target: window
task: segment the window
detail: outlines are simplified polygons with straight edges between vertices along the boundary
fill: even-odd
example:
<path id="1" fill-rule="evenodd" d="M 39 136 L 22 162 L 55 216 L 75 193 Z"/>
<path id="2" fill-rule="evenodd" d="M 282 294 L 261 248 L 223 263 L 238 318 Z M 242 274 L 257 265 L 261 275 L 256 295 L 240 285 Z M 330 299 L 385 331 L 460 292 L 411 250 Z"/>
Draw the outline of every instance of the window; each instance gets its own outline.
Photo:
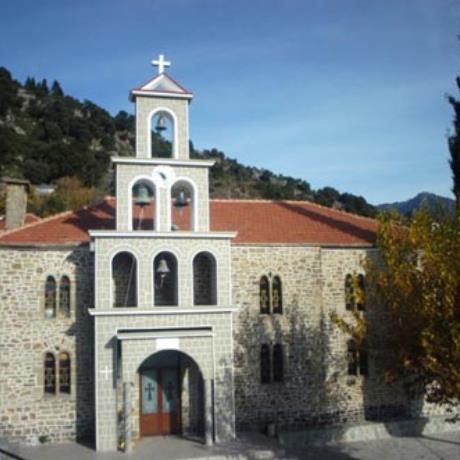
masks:
<path id="1" fill-rule="evenodd" d="M 137 304 L 137 265 L 135 257 L 131 254 L 127 252 L 121 252 L 114 257 L 112 261 L 113 307 L 135 307 Z"/>
<path id="2" fill-rule="evenodd" d="M 282 314 L 283 310 L 282 299 L 282 292 L 281 279 L 277 276 L 276 275 L 273 279 L 272 286 L 272 310 L 274 314 Z"/>
<path id="3" fill-rule="evenodd" d="M 350 340 L 347 345 L 348 375 L 352 376 L 356 376 L 360 375 L 365 376 L 368 374 L 368 359 L 367 352 L 364 345 L 359 348 L 354 340 Z"/>
<path id="4" fill-rule="evenodd" d="M 365 311 L 365 277 L 363 274 L 355 275 L 347 274 L 345 278 L 345 302 L 346 310 L 351 311 L 356 310 L 361 311 Z"/>
<path id="5" fill-rule="evenodd" d="M 56 394 L 56 380 L 55 363 L 55 359 L 53 353 L 46 353 L 44 363 L 44 392 L 48 394 Z"/>
<path id="6" fill-rule="evenodd" d="M 268 276 L 261 276 L 259 283 L 259 292 L 260 314 L 283 314 L 282 285 L 280 277 L 276 275 L 271 281 L 271 274 Z"/>
<path id="7" fill-rule="evenodd" d="M 270 372 L 271 365 L 270 364 L 270 347 L 266 344 L 261 345 L 260 358 L 260 375 L 261 383 L 269 383 L 271 379 Z"/>
<path id="8" fill-rule="evenodd" d="M 52 318 L 56 316 L 56 282 L 53 276 L 48 276 L 45 285 L 45 318 Z"/>
<path id="9" fill-rule="evenodd" d="M 354 301 L 353 282 L 353 278 L 351 274 L 347 274 L 345 278 L 345 298 L 346 310 L 352 310 L 354 305 Z"/>
<path id="10" fill-rule="evenodd" d="M 70 362 L 70 358 L 69 354 L 65 352 L 61 352 L 59 355 L 59 393 L 70 394 L 71 370 Z"/>
<path id="11" fill-rule="evenodd" d="M 259 287 L 260 291 L 259 295 L 260 299 L 260 313 L 263 314 L 269 314 L 270 312 L 270 304 L 269 285 L 269 281 L 267 277 L 266 276 L 262 276 L 260 280 Z"/>
<path id="12" fill-rule="evenodd" d="M 283 349 L 281 344 L 275 344 L 273 348 L 273 378 L 274 382 L 282 382 L 284 377 L 283 366 Z"/>
<path id="13" fill-rule="evenodd" d="M 365 278 L 363 274 L 359 274 L 357 278 L 356 301 L 356 305 L 358 310 L 360 311 L 364 311 L 365 309 Z"/>
<path id="14" fill-rule="evenodd" d="M 161 252 L 155 257 L 154 264 L 154 300 L 155 306 L 178 306 L 178 269 L 176 257 L 171 252 Z"/>
<path id="15" fill-rule="evenodd" d="M 216 262 L 214 257 L 212 254 L 205 252 L 201 252 L 194 257 L 193 264 L 193 289 L 194 305 L 217 305 L 216 273 Z"/>
<path id="16" fill-rule="evenodd" d="M 67 276 L 63 276 L 60 281 L 59 294 L 59 308 L 60 314 L 66 317 L 70 317 L 70 280 Z"/>

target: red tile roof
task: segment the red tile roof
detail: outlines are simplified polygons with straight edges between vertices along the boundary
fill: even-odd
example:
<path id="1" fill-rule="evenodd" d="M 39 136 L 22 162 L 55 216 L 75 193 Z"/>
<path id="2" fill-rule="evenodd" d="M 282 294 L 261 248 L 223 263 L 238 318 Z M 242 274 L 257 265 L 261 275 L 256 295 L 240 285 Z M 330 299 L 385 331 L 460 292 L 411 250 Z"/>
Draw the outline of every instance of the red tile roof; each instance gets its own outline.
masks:
<path id="1" fill-rule="evenodd" d="M 239 233 L 233 242 L 243 244 L 255 243 L 268 244 L 318 244 L 344 246 L 370 246 L 374 243 L 377 224 L 375 220 L 354 215 L 341 211 L 324 207 L 310 202 L 300 201 L 236 200 L 210 200 L 211 227 L 212 231 L 235 231 Z M 71 244 L 89 242 L 88 230 L 115 229 L 115 199 L 110 197 L 98 205 L 76 211 L 70 211 L 55 215 L 10 231 L 3 232 L 0 236 L 0 244 Z M 187 218 L 185 213 L 181 219 Z"/>
<path id="2" fill-rule="evenodd" d="M 40 217 L 39 217 L 32 213 L 27 213 L 26 212 L 24 225 L 25 225 L 36 222 L 41 220 Z M 4 231 L 5 229 L 6 221 L 5 216 L 1 216 L 3 217 L 0 217 L 0 232 Z"/>

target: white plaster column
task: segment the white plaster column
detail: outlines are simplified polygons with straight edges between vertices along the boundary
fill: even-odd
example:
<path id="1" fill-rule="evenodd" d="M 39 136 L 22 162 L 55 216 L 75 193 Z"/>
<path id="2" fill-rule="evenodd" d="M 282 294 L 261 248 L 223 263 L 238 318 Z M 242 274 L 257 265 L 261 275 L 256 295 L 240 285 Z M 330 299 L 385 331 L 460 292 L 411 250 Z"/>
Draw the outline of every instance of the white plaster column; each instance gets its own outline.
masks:
<path id="1" fill-rule="evenodd" d="M 213 446 L 213 414 L 212 387 L 212 383 L 211 379 L 205 379 L 203 387 L 204 395 L 204 411 L 205 445 L 208 446 Z"/>

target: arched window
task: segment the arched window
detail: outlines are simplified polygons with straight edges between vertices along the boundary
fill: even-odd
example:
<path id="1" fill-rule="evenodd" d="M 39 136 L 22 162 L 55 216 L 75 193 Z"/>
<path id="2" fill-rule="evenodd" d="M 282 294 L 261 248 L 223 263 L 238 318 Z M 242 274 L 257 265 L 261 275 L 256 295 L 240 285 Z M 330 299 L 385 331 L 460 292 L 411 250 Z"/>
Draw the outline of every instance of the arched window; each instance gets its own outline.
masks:
<path id="1" fill-rule="evenodd" d="M 161 252 L 155 257 L 154 264 L 154 298 L 155 306 L 178 306 L 178 267 L 176 257 L 172 254 L 168 252 Z"/>
<path id="2" fill-rule="evenodd" d="M 194 300 L 194 305 L 217 305 L 216 267 L 216 262 L 214 256 L 207 252 L 201 252 L 194 257 L 193 264 L 193 278 Z"/>
<path id="3" fill-rule="evenodd" d="M 270 314 L 270 292 L 269 281 L 267 276 L 262 276 L 259 283 L 259 290 L 260 312 L 262 314 Z"/>
<path id="4" fill-rule="evenodd" d="M 365 309 L 366 295 L 365 290 L 366 286 L 365 285 L 365 277 L 363 274 L 359 274 L 357 278 L 356 295 L 356 304 L 357 310 L 362 311 L 366 310 Z"/>
<path id="5" fill-rule="evenodd" d="M 55 359 L 53 353 L 46 353 L 44 361 L 44 392 L 48 394 L 56 394 L 56 372 Z"/>
<path id="6" fill-rule="evenodd" d="M 56 316 L 56 282 L 53 276 L 48 276 L 45 285 L 45 317 L 52 318 Z"/>
<path id="7" fill-rule="evenodd" d="M 61 393 L 70 394 L 71 386 L 71 363 L 69 354 L 65 352 L 61 352 L 59 355 L 59 392 Z"/>
<path id="8" fill-rule="evenodd" d="M 279 382 L 283 381 L 284 376 L 283 361 L 283 349 L 281 344 L 275 344 L 273 348 L 273 379 L 275 382 Z"/>
<path id="9" fill-rule="evenodd" d="M 152 158 L 173 158 L 175 130 L 173 118 L 172 118 L 171 114 L 166 111 L 158 111 L 152 116 L 150 125 L 151 131 L 151 154 Z"/>
<path id="10" fill-rule="evenodd" d="M 61 314 L 66 317 L 70 317 L 70 279 L 66 276 L 62 276 L 60 281 L 59 292 L 59 310 Z"/>
<path id="11" fill-rule="evenodd" d="M 188 181 L 180 180 L 175 183 L 171 189 L 171 229 L 176 231 L 180 230 L 185 231 L 194 230 L 194 220 L 196 200 L 194 196 L 194 190 L 192 186 Z"/>
<path id="12" fill-rule="evenodd" d="M 350 310 L 350 311 L 354 309 L 355 300 L 354 299 L 353 278 L 351 274 L 347 274 L 345 278 L 345 300 L 346 310 Z"/>
<path id="13" fill-rule="evenodd" d="M 141 230 L 155 230 L 155 215 L 156 205 L 154 189 L 153 185 L 149 181 L 141 179 L 135 183 L 131 191 L 131 200 L 132 222 L 132 230 L 136 231 Z"/>
<path id="14" fill-rule="evenodd" d="M 354 340 L 350 340 L 347 344 L 348 375 L 352 375 L 356 376 L 360 375 L 365 376 L 368 374 L 368 356 L 365 344 L 363 344 L 359 348 Z"/>
<path id="15" fill-rule="evenodd" d="M 260 358 L 260 375 L 261 383 L 269 383 L 271 379 L 270 372 L 271 365 L 270 354 L 270 347 L 266 344 L 261 345 Z"/>
<path id="16" fill-rule="evenodd" d="M 283 313 L 282 290 L 282 285 L 280 277 L 276 276 L 273 278 L 272 285 L 272 310 L 274 314 L 281 314 Z"/>
<path id="17" fill-rule="evenodd" d="M 137 263 L 135 257 L 131 254 L 127 252 L 121 252 L 114 257 L 112 261 L 112 273 L 113 295 L 113 307 L 135 307 L 137 304 Z"/>

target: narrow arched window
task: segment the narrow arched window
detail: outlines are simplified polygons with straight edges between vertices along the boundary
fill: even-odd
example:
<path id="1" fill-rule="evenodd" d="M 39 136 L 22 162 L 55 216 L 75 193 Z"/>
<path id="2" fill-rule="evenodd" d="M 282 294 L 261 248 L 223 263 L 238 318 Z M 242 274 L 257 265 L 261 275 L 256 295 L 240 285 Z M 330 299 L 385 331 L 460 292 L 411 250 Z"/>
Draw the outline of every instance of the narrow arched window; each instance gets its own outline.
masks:
<path id="1" fill-rule="evenodd" d="M 359 359 L 359 371 L 360 375 L 367 376 L 368 374 L 368 354 L 365 345 L 363 344 L 358 351 Z"/>
<path id="2" fill-rule="evenodd" d="M 71 386 L 71 363 L 69 354 L 65 352 L 61 352 L 59 355 L 59 392 L 61 393 L 70 394 Z"/>
<path id="3" fill-rule="evenodd" d="M 56 282 L 53 276 L 48 276 L 45 285 L 45 317 L 52 318 L 56 316 Z"/>
<path id="4" fill-rule="evenodd" d="M 155 192 L 152 183 L 146 180 L 139 180 L 134 185 L 131 191 L 131 208 L 132 220 L 131 225 L 133 231 L 146 230 L 155 230 L 155 217 L 156 207 Z"/>
<path id="5" fill-rule="evenodd" d="M 284 377 L 283 358 L 283 348 L 281 344 L 275 344 L 273 348 L 273 379 L 275 382 L 279 382 L 283 381 Z"/>
<path id="6" fill-rule="evenodd" d="M 171 252 L 161 252 L 155 257 L 154 264 L 154 300 L 155 306 L 178 306 L 178 266 L 176 257 Z"/>
<path id="7" fill-rule="evenodd" d="M 273 278 L 272 285 L 272 310 L 274 314 L 281 314 L 283 313 L 282 290 L 282 285 L 280 277 L 276 276 Z"/>
<path id="8" fill-rule="evenodd" d="M 359 375 L 366 376 L 368 373 L 368 357 L 367 348 L 365 343 L 361 344 L 359 347 L 354 340 L 350 340 L 347 344 L 348 375 Z"/>
<path id="9" fill-rule="evenodd" d="M 60 281 L 59 292 L 59 308 L 60 314 L 66 317 L 70 317 L 70 295 L 71 291 L 70 280 L 67 276 L 63 276 Z"/>
<path id="10" fill-rule="evenodd" d="M 346 310 L 353 310 L 355 301 L 354 299 L 353 278 L 351 274 L 347 274 L 345 278 L 345 300 Z"/>
<path id="11" fill-rule="evenodd" d="M 269 383 L 271 379 L 270 372 L 271 365 L 270 352 L 270 347 L 266 344 L 262 344 L 260 352 L 260 375 L 261 383 Z"/>
<path id="12" fill-rule="evenodd" d="M 356 302 L 357 310 L 361 311 L 365 311 L 366 295 L 365 277 L 363 274 L 359 274 L 357 278 L 356 295 Z"/>
<path id="13" fill-rule="evenodd" d="M 266 276 L 262 276 L 259 283 L 259 291 L 260 309 L 260 313 L 263 314 L 269 314 L 270 312 L 270 306 L 269 281 L 267 277 Z"/>
<path id="14" fill-rule="evenodd" d="M 171 189 L 171 230 L 176 231 L 187 231 L 194 230 L 194 221 L 196 210 L 196 200 L 194 194 L 194 189 L 188 181 L 180 180 L 175 183 Z"/>
<path id="15" fill-rule="evenodd" d="M 56 394 L 56 373 L 55 358 L 52 353 L 46 353 L 44 361 L 44 392 L 48 394 Z"/>
<path id="16" fill-rule="evenodd" d="M 193 261 L 193 277 L 194 299 L 194 305 L 217 305 L 216 273 L 216 262 L 214 256 L 207 252 L 203 252 L 196 255 Z"/>
<path id="17" fill-rule="evenodd" d="M 113 295 L 113 307 L 135 307 L 137 304 L 137 263 L 135 257 L 131 254 L 127 252 L 121 252 L 114 257 L 112 261 L 112 273 Z"/>

